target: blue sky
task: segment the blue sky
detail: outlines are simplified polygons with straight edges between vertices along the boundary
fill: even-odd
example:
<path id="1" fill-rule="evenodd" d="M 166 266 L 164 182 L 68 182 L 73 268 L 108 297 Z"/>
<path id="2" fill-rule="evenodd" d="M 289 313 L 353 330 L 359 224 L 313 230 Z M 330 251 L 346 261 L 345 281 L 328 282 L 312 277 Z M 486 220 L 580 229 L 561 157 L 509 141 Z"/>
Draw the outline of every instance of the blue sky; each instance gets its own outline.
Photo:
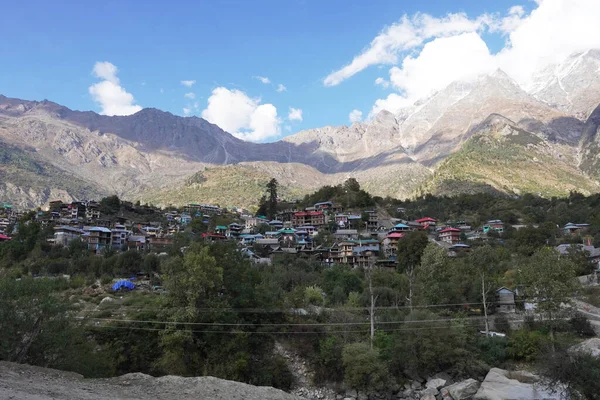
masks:
<path id="1" fill-rule="evenodd" d="M 409 1 L 387 0 L 366 1 L 352 0 L 225 1 L 106 1 L 102 2 L 58 1 L 9 2 L 3 5 L 3 16 L 0 28 L 0 93 L 12 97 L 37 100 L 48 99 L 75 109 L 109 113 L 120 108 L 106 105 L 112 99 L 102 91 L 111 89 L 109 84 L 90 89 L 91 85 L 111 81 L 114 89 L 132 97 L 122 98 L 132 106 L 154 107 L 180 115 L 203 115 L 245 138 L 260 141 L 270 141 L 299 130 L 330 125 L 349 124 L 349 113 L 353 110 L 361 111 L 363 120 L 373 111 L 377 100 L 388 101 L 383 106 L 400 104 L 425 91 L 400 82 L 419 80 L 407 72 L 403 76 L 391 74 L 390 67 L 401 67 L 405 56 L 417 57 L 425 44 L 438 38 L 473 33 L 483 40 L 491 55 L 501 52 L 510 36 L 538 5 L 530 1 Z M 379 60 L 331 85 L 326 80 L 329 74 L 339 70 L 369 48 L 371 42 L 389 26 L 398 25 L 402 17 L 414 18 L 416 13 L 442 19 L 454 13 L 473 23 L 485 15 L 493 16 L 496 22 L 430 36 L 425 35 L 419 43 L 400 50 L 394 48 L 386 50 L 396 56 L 398 60 Z M 511 15 L 517 15 L 515 27 L 497 28 L 509 16 L 509 8 L 520 4 L 524 6 Z M 97 62 L 109 62 L 119 70 L 94 69 Z M 196 81 L 191 87 L 180 84 L 184 80 Z M 271 83 L 266 84 L 256 77 L 267 77 Z M 279 84 L 285 85 L 286 91 L 276 91 Z M 416 21 L 414 25 L 427 25 L 431 22 Z M 373 84 L 378 77 L 383 80 L 381 85 Z M 212 95 L 214 101 L 210 110 L 208 101 Z M 297 110 L 290 115 L 290 107 Z M 453 21 L 440 21 L 447 25 Z"/>

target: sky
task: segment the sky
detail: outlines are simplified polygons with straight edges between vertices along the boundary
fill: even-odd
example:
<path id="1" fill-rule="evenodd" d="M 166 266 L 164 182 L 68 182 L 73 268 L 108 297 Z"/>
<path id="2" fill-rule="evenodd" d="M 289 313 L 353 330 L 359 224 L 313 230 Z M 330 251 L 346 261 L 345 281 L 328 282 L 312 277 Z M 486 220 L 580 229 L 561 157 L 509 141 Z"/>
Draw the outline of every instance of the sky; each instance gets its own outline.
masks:
<path id="1" fill-rule="evenodd" d="M 397 111 L 459 79 L 469 79 L 501 68 L 525 88 L 536 70 L 560 61 L 574 52 L 600 47 L 600 0 L 424 0 L 419 2 L 399 0 L 323 0 L 117 1 L 33 1 L 4 3 L 0 28 L 0 94 L 30 100 L 50 100 L 77 110 L 92 110 L 105 115 L 129 115 L 149 106 L 183 116 L 200 116 L 242 139 L 260 142 L 274 141 L 300 130 L 369 120 L 381 110 Z"/>

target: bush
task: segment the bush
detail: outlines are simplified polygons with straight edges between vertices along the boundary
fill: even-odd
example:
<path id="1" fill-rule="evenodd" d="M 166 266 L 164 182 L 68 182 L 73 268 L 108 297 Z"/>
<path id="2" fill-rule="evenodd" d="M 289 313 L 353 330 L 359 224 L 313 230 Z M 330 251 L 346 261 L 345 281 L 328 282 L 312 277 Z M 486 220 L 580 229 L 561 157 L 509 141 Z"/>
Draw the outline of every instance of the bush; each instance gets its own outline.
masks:
<path id="1" fill-rule="evenodd" d="M 570 319 L 569 322 L 571 328 L 578 336 L 583 337 L 592 337 L 596 335 L 595 331 L 592 326 L 589 320 L 581 313 L 578 313 Z"/>
<path id="2" fill-rule="evenodd" d="M 367 343 L 353 343 L 345 346 L 342 353 L 342 357 L 344 369 L 344 379 L 347 385 L 363 393 L 369 393 L 380 390 L 386 387 L 390 381 L 389 372 L 384 362 L 380 360 L 378 350 L 370 348 Z"/>
<path id="3" fill-rule="evenodd" d="M 323 293 L 321 288 L 317 286 L 310 286 L 306 288 L 304 297 L 307 304 L 310 305 L 322 306 L 324 304 L 324 300 Z"/>
<path id="4" fill-rule="evenodd" d="M 533 361 L 538 355 L 542 346 L 548 339 L 546 335 L 540 331 L 521 330 L 512 334 L 512 335 L 509 341 L 509 345 L 507 349 L 507 353 L 512 359 L 516 360 Z"/>

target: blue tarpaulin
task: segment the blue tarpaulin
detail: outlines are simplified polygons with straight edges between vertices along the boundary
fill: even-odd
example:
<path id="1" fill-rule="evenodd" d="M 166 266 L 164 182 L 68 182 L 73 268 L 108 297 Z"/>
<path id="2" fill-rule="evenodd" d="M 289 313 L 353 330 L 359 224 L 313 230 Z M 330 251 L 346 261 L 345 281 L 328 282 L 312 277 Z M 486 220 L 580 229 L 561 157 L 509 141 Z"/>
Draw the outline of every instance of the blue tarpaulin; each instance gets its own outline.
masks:
<path id="1" fill-rule="evenodd" d="M 133 290 L 135 287 L 134 283 L 131 282 L 126 280 L 122 280 L 117 282 L 112 286 L 112 290 L 116 291 L 121 289 L 124 288 L 129 290 Z"/>

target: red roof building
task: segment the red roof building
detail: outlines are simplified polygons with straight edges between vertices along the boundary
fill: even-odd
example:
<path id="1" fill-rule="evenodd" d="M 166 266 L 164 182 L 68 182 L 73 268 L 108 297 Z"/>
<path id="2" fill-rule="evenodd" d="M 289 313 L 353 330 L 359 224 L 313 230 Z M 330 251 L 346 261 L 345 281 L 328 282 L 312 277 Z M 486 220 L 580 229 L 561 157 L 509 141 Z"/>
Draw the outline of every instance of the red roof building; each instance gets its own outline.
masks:
<path id="1" fill-rule="evenodd" d="M 416 220 L 414 221 L 418 223 L 426 229 L 430 227 L 435 227 L 437 222 L 437 220 L 433 218 L 429 217 L 425 217 Z"/>
<path id="2" fill-rule="evenodd" d="M 3 234 L 0 234 L 0 242 L 12 240 L 11 239 L 10 237 Z"/>
<path id="3" fill-rule="evenodd" d="M 444 229 L 439 232 L 439 240 L 446 243 L 452 244 L 456 244 L 460 242 L 461 230 L 457 228 L 453 228 L 449 227 Z"/>

